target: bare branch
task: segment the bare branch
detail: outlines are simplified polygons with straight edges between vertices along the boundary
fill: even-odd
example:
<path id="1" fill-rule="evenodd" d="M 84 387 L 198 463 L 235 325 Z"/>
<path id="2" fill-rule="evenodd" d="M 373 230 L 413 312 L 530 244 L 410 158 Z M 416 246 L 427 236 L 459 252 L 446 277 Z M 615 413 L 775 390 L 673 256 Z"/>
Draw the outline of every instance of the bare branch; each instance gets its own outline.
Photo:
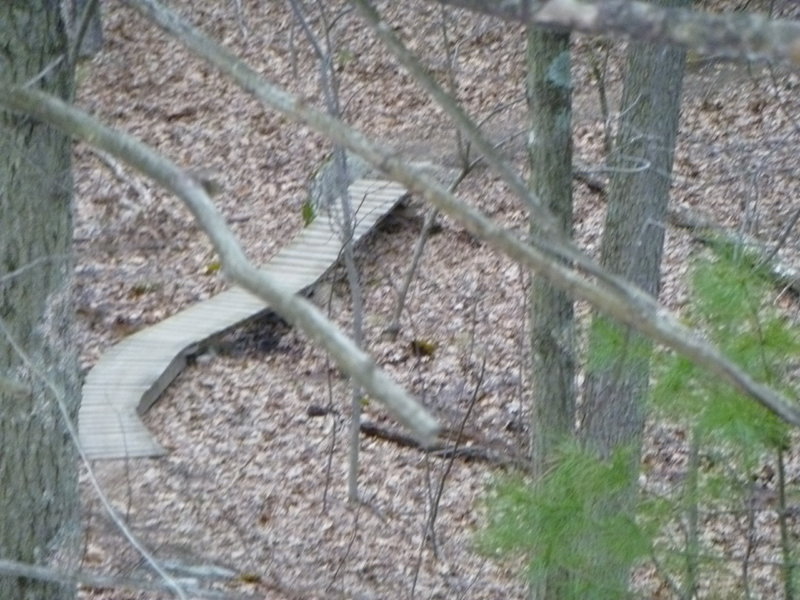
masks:
<path id="1" fill-rule="evenodd" d="M 130 528 L 118 514 L 101 488 L 98 480 L 86 454 L 80 443 L 77 429 L 71 418 L 70 412 L 65 401 L 63 390 L 59 388 L 49 376 L 35 365 L 31 357 L 11 333 L 4 320 L 0 317 L 0 332 L 25 366 L 29 369 L 33 376 L 41 381 L 52 394 L 62 418 L 64 426 L 77 449 L 81 459 L 87 470 L 88 478 L 107 514 L 123 535 L 144 560 L 164 581 L 164 586 L 172 591 L 180 600 L 187 600 L 185 590 L 160 564 L 153 555 L 139 540 L 132 532 Z"/>
<path id="2" fill-rule="evenodd" d="M 789 423 L 800 426 L 800 410 L 776 391 L 754 380 L 713 346 L 687 327 L 651 297 L 622 278 L 606 272 L 595 264 L 590 271 L 578 272 L 572 266 L 552 260 L 553 254 L 568 255 L 572 253 L 571 248 L 559 247 L 559 241 L 551 239 L 545 241 L 556 249 L 548 252 L 528 244 L 494 223 L 481 212 L 461 202 L 430 176 L 406 164 L 388 148 L 370 141 L 362 134 L 338 120 L 311 107 L 304 101 L 268 83 L 256 71 L 187 23 L 152 0 L 122 0 L 142 12 L 265 104 L 294 120 L 299 121 L 360 155 L 373 165 L 424 198 L 509 257 L 547 277 L 560 289 L 589 302 L 599 311 L 673 349 L 754 399 Z M 0 90 L 0 103 L 11 95 L 22 94 L 19 90 L 8 94 Z M 23 101 L 15 107 L 29 113 L 30 109 Z M 603 274 L 595 277 L 586 276 L 587 272 Z M 593 263 L 586 257 L 580 265 Z"/>
<path id="3" fill-rule="evenodd" d="M 639 41 L 663 42 L 686 46 L 699 55 L 738 60 L 761 61 L 784 63 L 796 69 L 800 68 L 800 22 L 771 19 L 765 16 L 749 13 L 741 13 L 718 15 L 630 0 L 496 0 L 488 2 L 484 0 L 428 0 L 437 3 L 455 6 L 521 23 L 568 29 L 595 34 L 621 34 Z"/>
<path id="4" fill-rule="evenodd" d="M 416 82 L 420 86 L 443 107 L 459 128 L 484 156 L 487 162 L 503 179 L 512 191 L 528 206 L 539 214 L 542 221 L 542 228 L 555 235 L 560 231 L 553 216 L 538 198 L 533 195 L 519 175 L 515 173 L 489 140 L 485 138 L 479 128 L 458 103 L 454 97 L 446 92 L 435 80 L 417 57 L 406 47 L 388 24 L 382 20 L 376 10 L 368 0 L 351 0 L 356 6 L 361 16 L 366 20 L 373 32 L 385 45 L 413 77 Z"/>
<path id="5" fill-rule="evenodd" d="M 214 246 L 219 256 L 225 272 L 233 282 L 261 298 L 285 319 L 294 324 L 332 355 L 338 366 L 352 377 L 373 397 L 382 402 L 394 416 L 425 444 L 431 443 L 437 435 L 439 427 L 432 415 L 376 365 L 373 359 L 361 350 L 308 301 L 289 292 L 272 276 L 254 267 L 247 259 L 241 247 L 200 183 L 173 163 L 133 137 L 106 127 L 92 117 L 54 97 L 37 90 L 12 88 L 0 90 L 0 103 L 12 110 L 27 113 L 99 148 L 134 167 L 183 200 Z"/>
<path id="6" fill-rule="evenodd" d="M 363 293 L 358 270 L 355 261 L 352 237 L 355 219 L 347 190 L 350 179 L 345 150 L 339 145 L 335 145 L 330 167 L 332 175 L 332 196 L 339 200 L 338 230 L 343 245 L 342 252 L 351 299 L 352 313 L 352 338 L 356 346 L 363 347 L 363 328 L 364 310 Z M 322 42 L 311 27 L 297 0 L 288 0 L 293 11 L 317 57 L 321 86 L 327 110 L 330 115 L 338 119 L 342 118 L 339 95 L 339 85 L 336 71 L 333 67 L 333 33 L 327 18 L 324 6 L 319 4 L 319 11 L 325 43 L 323 48 Z M 362 393 L 359 386 L 353 385 L 351 391 L 350 437 L 348 477 L 348 497 L 351 502 L 358 502 L 358 474 L 360 443 L 360 430 Z M 332 199 L 322 197 L 323 205 Z M 326 207 L 332 212 L 335 207 L 331 206 Z"/>
<path id="7" fill-rule="evenodd" d="M 545 254 L 550 254 L 566 262 L 571 262 L 587 273 L 601 280 L 605 279 L 607 273 L 575 245 L 573 241 L 563 233 L 563 229 L 549 208 L 538 198 L 512 169 L 499 153 L 496 146 L 485 137 L 478 126 L 461 107 L 456 100 L 439 85 L 413 53 L 407 49 L 400 39 L 380 17 L 368 0 L 351 0 L 372 29 L 397 59 L 453 120 L 459 129 L 480 152 L 483 159 L 497 172 L 510 188 L 527 206 L 537 223 L 537 235 L 529 237 L 529 242 Z"/>
<path id="8" fill-rule="evenodd" d="M 82 585 L 90 587 L 126 589 L 142 591 L 175 592 L 168 584 L 144 579 L 135 579 L 123 577 L 113 577 L 83 572 L 65 573 L 46 567 L 8 560 L 0 559 L 0 574 L 4 575 L 71 585 Z M 205 590 L 193 587 L 187 587 L 186 591 L 193 598 L 215 600 L 254 600 L 262 596 L 246 595 L 240 593 Z"/>

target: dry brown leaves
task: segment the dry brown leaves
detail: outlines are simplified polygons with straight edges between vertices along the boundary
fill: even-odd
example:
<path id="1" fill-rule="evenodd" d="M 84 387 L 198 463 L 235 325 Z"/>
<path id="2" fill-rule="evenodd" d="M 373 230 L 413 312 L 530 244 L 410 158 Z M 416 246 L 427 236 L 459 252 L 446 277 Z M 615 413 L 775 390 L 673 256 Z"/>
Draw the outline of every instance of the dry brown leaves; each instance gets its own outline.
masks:
<path id="1" fill-rule="evenodd" d="M 222 566 L 237 574 L 218 586 L 271 598 L 392 598 L 417 596 L 423 598 L 524 598 L 516 563 L 497 565 L 473 551 L 473 536 L 481 521 L 480 497 L 494 473 L 486 465 L 456 461 L 444 488 L 433 540 L 424 534 L 432 496 L 446 467 L 445 461 L 371 439 L 362 440 L 361 491 L 365 504 L 354 508 L 345 502 L 347 385 L 321 354 L 295 333 L 264 324 L 237 332 L 222 353 L 186 369 L 147 416 L 147 423 L 170 452 L 165 459 L 96 464 L 109 495 L 141 538 L 163 561 Z M 106 45 L 80 89 L 79 103 L 107 122 L 135 134 L 185 166 L 217 169 L 226 185 L 217 203 L 255 262 L 265 261 L 300 228 L 306 182 L 330 147 L 322 138 L 264 109 L 136 15 L 110 2 L 105 13 Z M 525 272 L 444 218 L 442 231 L 431 239 L 396 341 L 383 335 L 418 232 L 413 225 L 376 232 L 357 252 L 365 291 L 367 347 L 388 370 L 450 424 L 457 426 L 472 396 L 483 359 L 487 366 L 469 427 L 502 450 L 526 445 Z M 86 367 L 119 338 L 224 288 L 211 248 L 182 206 L 125 168 L 112 169 L 85 146 L 76 147 L 78 289 L 82 360 Z M 796 164 L 798 76 L 758 69 L 713 64 L 690 74 L 675 170 L 674 201 L 702 208 L 723 223 L 774 241 L 797 204 Z M 452 165 L 459 163 L 451 126 L 350 13 L 340 21 L 338 59 L 346 120 L 410 155 Z M 312 101 L 320 102 L 314 61 L 284 2 L 238 2 L 214 3 L 180 0 L 173 7 L 255 66 L 266 78 Z M 458 96 L 477 119 L 523 95 L 524 34 L 514 27 L 458 12 L 449 17 L 450 38 L 458 58 Z M 86 569 L 136 575 L 147 569 L 107 522 L 87 488 L 85 496 Z M 601 164 L 602 122 L 588 65 L 592 43 L 576 39 L 575 151 L 583 163 Z M 446 77 L 438 8 L 426 3 L 381 3 L 395 29 L 425 58 L 438 78 Z M 480 170 L 459 189 L 462 197 L 520 232 L 527 227 L 523 210 L 491 174 Z M 694 248 L 685 232 L 669 230 L 662 300 L 677 309 L 686 302 L 685 274 Z M 668 482 L 685 468 L 683 441 L 671 429 L 653 425 L 646 457 L 658 465 L 647 473 Z M 603 217 L 603 199 L 576 185 L 576 234 L 590 252 L 599 248 Z M 346 329 L 350 323 L 349 297 L 341 270 L 329 277 L 331 316 Z M 523 130 L 525 103 L 518 103 L 486 124 L 496 141 Z M 619 109 L 620 51 L 612 57 L 607 81 L 614 111 Z M 155 598 L 159 595 L 105 590 L 83 593 L 84 598 Z M 433 356 L 415 356 L 409 345 L 420 338 L 438 344 Z M 523 169 L 522 137 L 505 147 L 510 160 Z M 645 572 L 636 578 L 645 594 L 656 594 L 657 579 Z M 308 417 L 306 407 L 331 403 L 336 415 Z M 785 248 L 786 258 L 797 257 L 800 245 L 794 234 Z M 384 417 L 369 403 L 368 418 L 381 422 Z M 792 457 L 791 477 L 800 476 L 800 462 Z M 765 591 L 776 581 L 771 571 L 762 583 Z"/>

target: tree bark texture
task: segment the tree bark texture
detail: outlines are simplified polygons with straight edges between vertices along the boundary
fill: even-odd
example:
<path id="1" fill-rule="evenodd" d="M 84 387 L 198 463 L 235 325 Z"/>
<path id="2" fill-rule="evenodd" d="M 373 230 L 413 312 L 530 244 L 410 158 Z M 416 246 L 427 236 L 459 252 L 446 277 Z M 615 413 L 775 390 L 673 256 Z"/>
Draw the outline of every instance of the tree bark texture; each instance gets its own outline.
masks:
<path id="1" fill-rule="evenodd" d="M 678 129 L 685 51 L 670 46 L 634 43 L 629 47 L 627 71 L 623 92 L 618 133 L 610 162 L 612 173 L 601 253 L 601 264 L 611 271 L 624 277 L 649 294 L 657 297 L 675 141 Z M 625 445 L 638 446 L 644 422 L 643 398 L 646 393 L 649 374 L 649 350 L 645 338 L 626 328 L 618 333 L 623 342 L 614 349 L 614 357 L 600 357 L 601 368 L 588 369 L 582 413 L 582 437 L 587 444 L 607 457 L 615 448 Z M 688 0 L 678 0 L 661 4 L 688 5 Z M 589 351 L 600 353 L 593 338 Z"/>
<path id="2" fill-rule="evenodd" d="M 77 53 L 79 58 L 89 59 L 98 54 L 102 48 L 103 42 L 103 37 L 100 2 L 96 0 L 94 6 L 89 6 L 90 0 L 62 0 L 66 5 L 65 9 L 68 14 L 69 24 L 69 30 L 68 38 L 71 44 L 75 44 L 75 37 L 79 35 L 80 28 L 85 27 Z M 87 8 L 91 11 L 87 16 L 88 20 L 86 24 L 81 23 Z"/>
<path id="3" fill-rule="evenodd" d="M 629 48 L 617 138 L 609 161 L 612 172 L 601 252 L 601 263 L 608 270 L 625 278 L 652 296 L 657 296 L 675 142 L 678 128 L 685 51 L 672 46 L 632 43 Z M 616 451 L 627 451 L 630 457 L 627 490 L 615 496 L 601 499 L 594 508 L 600 520 L 606 515 L 633 514 L 645 412 L 644 402 L 648 387 L 651 341 L 628 327 L 596 314 L 590 335 L 588 364 L 581 413 L 581 441 L 587 449 L 607 458 Z M 630 566 L 621 558 L 598 556 L 598 568 L 603 577 L 599 589 L 608 591 L 605 597 L 617 598 L 627 589 Z M 675 0 L 673 4 L 688 4 L 688 0 Z"/>
<path id="4" fill-rule="evenodd" d="M 530 183 L 532 190 L 553 213 L 568 237 L 572 230 L 572 202 L 571 85 L 569 35 L 531 28 L 528 34 L 528 72 L 527 83 L 528 111 L 530 120 L 528 150 L 531 174 Z M 555 287 L 544 277 L 534 276 L 531 287 L 530 300 L 533 406 L 531 432 L 531 455 L 538 472 L 544 471 L 554 445 L 573 432 L 575 416 L 574 359 L 574 331 L 573 302 L 569 295 Z M 531 228 L 536 232 L 537 222 L 532 217 Z"/>
<path id="5" fill-rule="evenodd" d="M 0 318 L 10 337 L 0 331 L 0 375 L 8 385 L 0 386 L 0 557 L 33 564 L 56 566 L 64 570 L 74 567 L 78 538 L 76 453 L 54 396 L 35 372 L 45 376 L 59 390 L 74 421 L 78 408 L 77 362 L 71 334 L 71 293 L 72 185 L 70 167 L 71 141 L 61 132 L 22 114 L 0 111 Z M 73 76 L 65 61 L 66 41 L 58 0 L 13 0 L 0 5 L 0 86 L 28 83 L 68 99 Z M 0 598 L 23 600 L 65 599 L 73 597 L 72 587 L 3 575 L 0 579 Z M 18 354 L 15 344 L 31 359 L 33 368 Z"/>
<path id="6" fill-rule="evenodd" d="M 565 234 L 572 236 L 572 190 L 571 83 L 569 34 L 546 31 L 531 27 L 528 32 L 528 72 L 526 86 L 529 120 L 528 151 L 531 189 L 554 214 Z M 544 475 L 552 461 L 557 445 L 574 433 L 575 413 L 575 334 L 573 300 L 569 295 L 552 285 L 548 279 L 534 274 L 530 290 L 532 416 L 531 421 L 531 456 L 535 477 Z M 561 598 L 568 574 L 554 571 L 532 585 L 532 598 Z M 536 233 L 537 221 L 532 215 L 531 230 Z"/>

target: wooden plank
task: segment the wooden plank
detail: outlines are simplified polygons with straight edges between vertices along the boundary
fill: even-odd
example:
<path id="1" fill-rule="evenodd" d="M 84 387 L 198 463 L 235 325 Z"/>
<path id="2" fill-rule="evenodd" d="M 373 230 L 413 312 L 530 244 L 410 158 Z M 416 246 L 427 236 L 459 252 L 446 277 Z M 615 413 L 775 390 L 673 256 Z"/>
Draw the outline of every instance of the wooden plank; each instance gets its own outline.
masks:
<path id="1" fill-rule="evenodd" d="M 209 339 L 268 309 L 264 302 L 242 289 L 234 287 L 183 310 L 155 325 L 134 333 L 108 350 L 88 373 L 82 391 L 83 397 L 79 415 L 80 442 L 90 459 L 104 459 L 161 456 L 167 452 L 153 438 L 138 416 L 151 406 L 186 365 L 186 357 L 197 350 Z M 293 241 L 264 266 L 264 270 L 293 292 L 302 292 L 329 271 L 340 255 L 341 243 L 335 229 L 336 217 L 322 214 L 308 227 L 299 232 Z M 354 243 L 358 241 L 406 195 L 404 188 L 395 183 L 378 180 L 359 180 L 350 185 L 350 196 L 355 212 Z"/>

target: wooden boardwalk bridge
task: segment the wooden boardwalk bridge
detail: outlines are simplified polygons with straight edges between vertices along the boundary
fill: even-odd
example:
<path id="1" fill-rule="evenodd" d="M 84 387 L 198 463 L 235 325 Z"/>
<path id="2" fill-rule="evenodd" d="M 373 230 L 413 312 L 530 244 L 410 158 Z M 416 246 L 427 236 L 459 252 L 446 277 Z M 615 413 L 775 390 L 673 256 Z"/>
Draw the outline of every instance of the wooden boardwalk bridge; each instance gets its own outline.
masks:
<path id="1" fill-rule="evenodd" d="M 153 438 L 138 416 L 147 410 L 185 366 L 187 357 L 201 349 L 208 340 L 267 309 L 265 303 L 237 286 L 207 300 L 189 307 L 155 325 L 136 332 L 109 349 L 88 373 L 83 388 L 79 419 L 80 441 L 89 458 L 98 459 L 159 456 L 167 452 Z M 262 268 L 296 293 L 313 286 L 338 260 L 342 246 L 337 228 L 327 214 L 321 214 Z M 383 180 L 359 179 L 350 186 L 349 193 L 355 217 L 354 244 L 363 238 L 407 193 L 401 185 Z"/>

